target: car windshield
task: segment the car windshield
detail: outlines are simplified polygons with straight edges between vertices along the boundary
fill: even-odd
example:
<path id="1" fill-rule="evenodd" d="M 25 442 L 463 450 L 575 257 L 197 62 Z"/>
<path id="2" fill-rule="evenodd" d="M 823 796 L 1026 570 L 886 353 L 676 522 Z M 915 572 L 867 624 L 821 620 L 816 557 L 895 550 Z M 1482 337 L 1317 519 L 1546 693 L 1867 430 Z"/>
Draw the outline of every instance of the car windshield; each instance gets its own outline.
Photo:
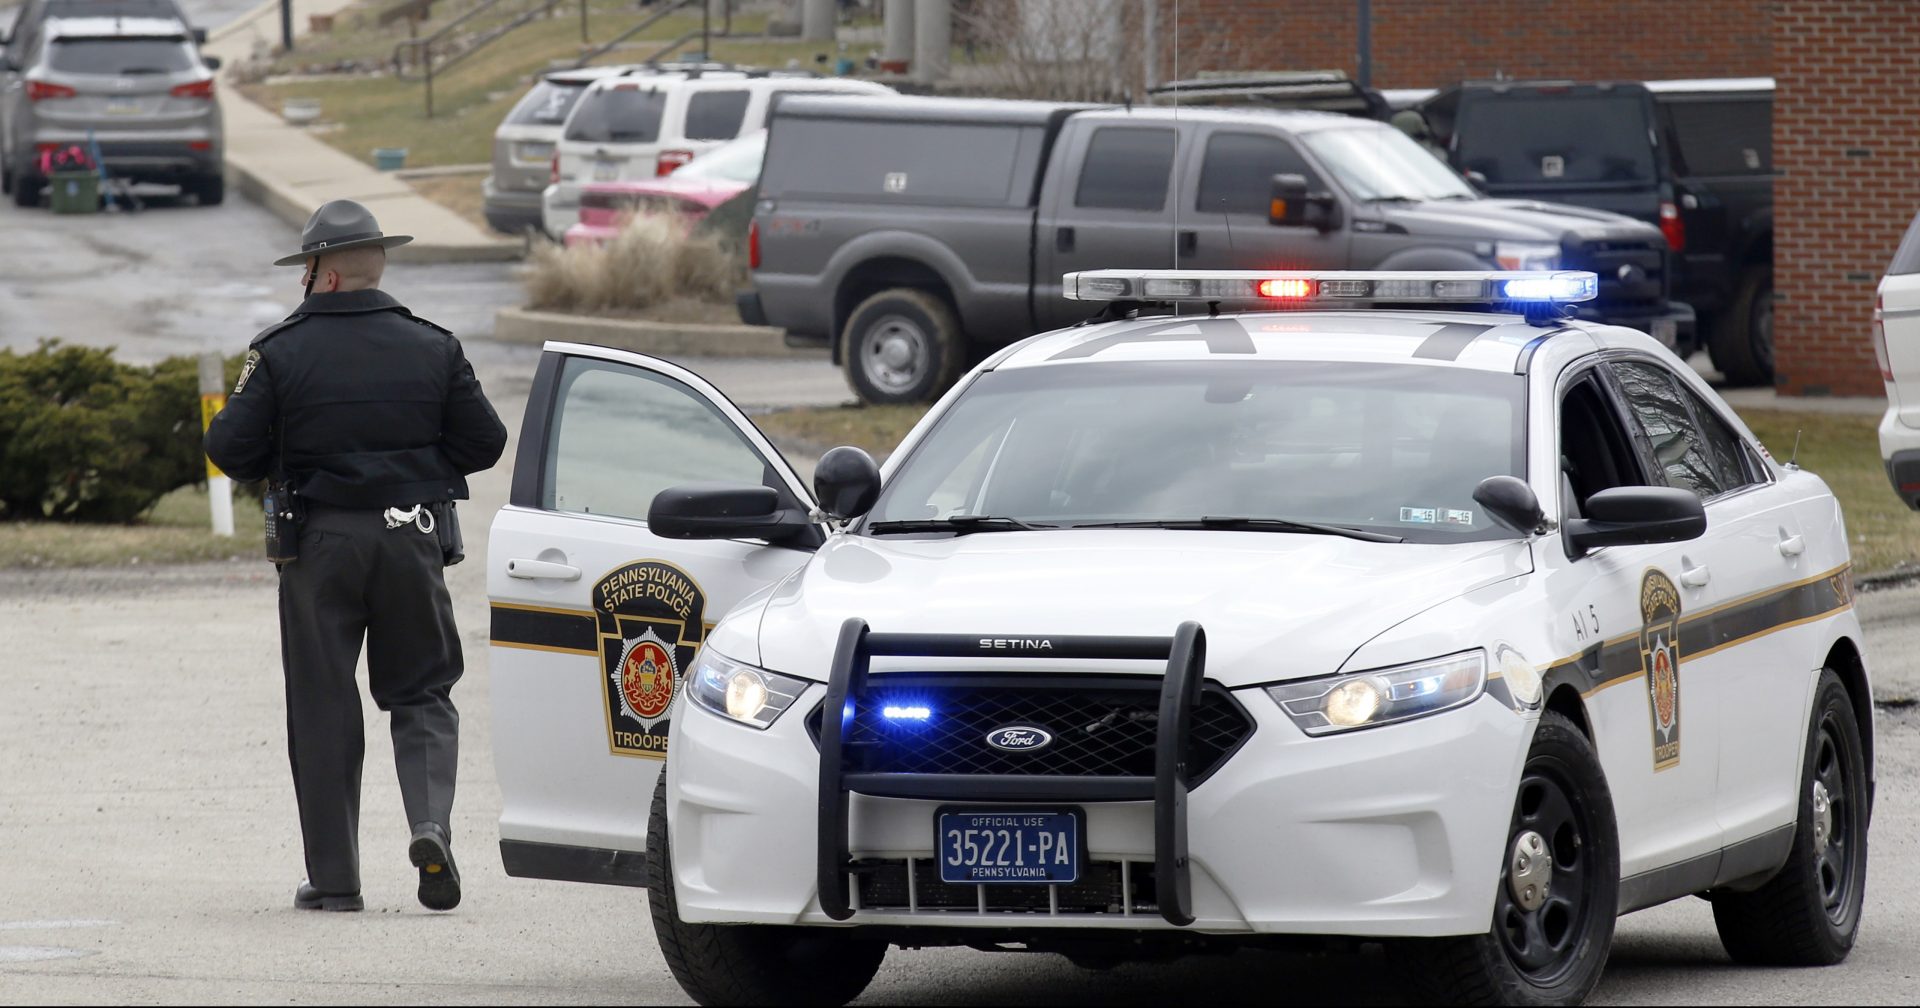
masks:
<path id="1" fill-rule="evenodd" d="M 1634 94 L 1519 94 L 1465 103 L 1454 143 L 1461 167 L 1482 173 L 1491 185 L 1651 184 L 1655 177 L 1652 142 L 1643 99 Z"/>
<path id="2" fill-rule="evenodd" d="M 517 125 L 559 126 L 565 123 L 568 114 L 585 89 L 585 83 L 542 80 L 510 112 L 507 123 Z"/>
<path id="3" fill-rule="evenodd" d="M 119 76 L 129 74 L 170 74 L 191 70 L 197 62 L 190 47 L 180 37 L 121 37 L 53 38 L 49 47 L 49 65 L 51 69 L 65 73 Z"/>
<path id="4" fill-rule="evenodd" d="M 765 152 L 767 133 L 763 130 L 726 143 L 698 156 L 672 173 L 674 177 L 728 181 L 749 184 L 758 181 Z"/>
<path id="5" fill-rule="evenodd" d="M 637 84 L 625 83 L 601 89 L 591 89 L 578 103 L 566 121 L 565 138 L 570 141 L 617 143 L 652 143 L 658 138 L 666 100 L 665 94 L 657 90 L 641 90 Z"/>
<path id="6" fill-rule="evenodd" d="M 1387 126 L 1359 128 L 1334 128 L 1306 132 L 1301 137 L 1339 182 L 1358 200 L 1464 200 L 1477 198 L 1473 190 L 1440 159 L 1399 131 Z"/>
<path id="7" fill-rule="evenodd" d="M 983 374 L 944 415 L 893 474 L 867 523 L 991 519 L 1063 528 L 1158 522 L 1245 528 L 1266 521 L 1311 522 L 1390 534 L 1412 542 L 1450 542 L 1511 537 L 1471 497 L 1485 477 L 1522 472 L 1523 379 L 1512 374 L 1407 364 L 1236 360 L 1140 363 L 1093 363 L 1006 369 Z"/>

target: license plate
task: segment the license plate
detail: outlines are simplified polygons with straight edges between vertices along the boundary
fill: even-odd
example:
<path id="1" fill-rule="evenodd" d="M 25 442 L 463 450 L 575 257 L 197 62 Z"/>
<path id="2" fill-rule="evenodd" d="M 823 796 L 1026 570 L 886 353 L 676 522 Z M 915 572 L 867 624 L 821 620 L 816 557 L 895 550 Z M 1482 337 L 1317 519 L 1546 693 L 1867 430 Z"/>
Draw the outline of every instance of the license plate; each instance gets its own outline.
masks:
<path id="1" fill-rule="evenodd" d="M 1671 348 L 1677 343 L 1677 325 L 1674 319 L 1656 319 L 1653 324 L 1651 335 L 1664 346 Z"/>
<path id="2" fill-rule="evenodd" d="M 553 150 L 553 143 L 521 143 L 516 146 L 516 160 L 528 163 L 539 163 L 544 164 L 550 160 Z"/>
<path id="3" fill-rule="evenodd" d="M 137 98 L 127 97 L 108 97 L 106 103 L 106 113 L 112 115 L 129 115 L 138 114 L 141 110 L 141 104 Z"/>
<path id="4" fill-rule="evenodd" d="M 970 810 L 961 812 L 940 812 L 937 816 L 936 845 L 940 851 L 941 879 L 947 883 L 1069 883 L 1078 880 L 1079 819 L 1076 813 L 1020 810 Z"/>
<path id="5" fill-rule="evenodd" d="M 613 161 L 595 161 L 593 171 L 593 177 L 595 181 L 617 181 L 622 163 Z"/>

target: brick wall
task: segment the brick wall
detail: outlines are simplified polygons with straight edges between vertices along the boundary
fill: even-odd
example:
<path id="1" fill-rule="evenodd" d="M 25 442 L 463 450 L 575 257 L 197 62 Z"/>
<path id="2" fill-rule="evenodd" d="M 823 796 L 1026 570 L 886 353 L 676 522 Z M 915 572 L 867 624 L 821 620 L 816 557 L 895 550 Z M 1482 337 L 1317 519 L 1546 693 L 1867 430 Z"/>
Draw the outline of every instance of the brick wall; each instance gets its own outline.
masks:
<path id="1" fill-rule="evenodd" d="M 1777 85 L 1774 137 L 1776 180 L 1776 385 L 1784 395 L 1880 395 L 1883 390 L 1869 340 L 1875 288 L 1905 228 L 1920 205 L 1920 79 L 1914 74 L 1920 47 L 1920 5 L 1907 0 L 1781 0 L 1772 15 Z"/>

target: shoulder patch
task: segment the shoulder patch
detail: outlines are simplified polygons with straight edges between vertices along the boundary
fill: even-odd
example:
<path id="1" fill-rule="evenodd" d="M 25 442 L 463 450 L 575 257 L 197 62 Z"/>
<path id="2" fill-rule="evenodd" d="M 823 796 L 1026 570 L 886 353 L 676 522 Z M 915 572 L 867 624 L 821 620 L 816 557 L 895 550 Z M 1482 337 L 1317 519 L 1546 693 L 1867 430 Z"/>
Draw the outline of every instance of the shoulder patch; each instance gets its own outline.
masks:
<path id="1" fill-rule="evenodd" d="M 261 361 L 261 352 L 257 349 L 250 349 L 240 370 L 238 380 L 232 394 L 236 396 L 240 395 L 249 379 Z"/>
<path id="2" fill-rule="evenodd" d="M 294 314 L 268 327 L 259 333 L 249 345 L 253 347 L 258 347 L 278 333 L 305 319 L 308 315 L 302 314 Z"/>

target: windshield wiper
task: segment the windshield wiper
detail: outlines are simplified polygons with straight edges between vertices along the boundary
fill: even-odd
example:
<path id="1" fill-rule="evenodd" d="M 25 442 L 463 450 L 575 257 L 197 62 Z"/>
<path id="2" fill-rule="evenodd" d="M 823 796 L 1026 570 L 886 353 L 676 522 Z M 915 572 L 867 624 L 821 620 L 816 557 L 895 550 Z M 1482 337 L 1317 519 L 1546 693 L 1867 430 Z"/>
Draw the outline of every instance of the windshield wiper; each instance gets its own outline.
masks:
<path id="1" fill-rule="evenodd" d="M 956 515 L 940 519 L 902 520 L 875 522 L 864 530 L 872 534 L 931 532 L 952 532 L 956 534 L 979 532 L 1014 531 L 1058 528 L 1054 525 L 1032 524 L 1008 517 L 984 515 Z"/>
<path id="2" fill-rule="evenodd" d="M 1402 543 L 1404 538 L 1389 534 L 1318 523 L 1282 519 L 1239 516 L 1205 516 L 1198 519 L 1176 519 L 1125 521 L 1102 523 L 1076 524 L 1072 528 L 1140 528 L 1210 530 L 1301 532 L 1337 535 L 1362 541 L 1384 543 Z"/>
<path id="3" fill-rule="evenodd" d="M 1380 195 L 1365 198 L 1363 202 L 1374 203 L 1414 203 L 1423 202 L 1424 200 L 1404 195 Z"/>

